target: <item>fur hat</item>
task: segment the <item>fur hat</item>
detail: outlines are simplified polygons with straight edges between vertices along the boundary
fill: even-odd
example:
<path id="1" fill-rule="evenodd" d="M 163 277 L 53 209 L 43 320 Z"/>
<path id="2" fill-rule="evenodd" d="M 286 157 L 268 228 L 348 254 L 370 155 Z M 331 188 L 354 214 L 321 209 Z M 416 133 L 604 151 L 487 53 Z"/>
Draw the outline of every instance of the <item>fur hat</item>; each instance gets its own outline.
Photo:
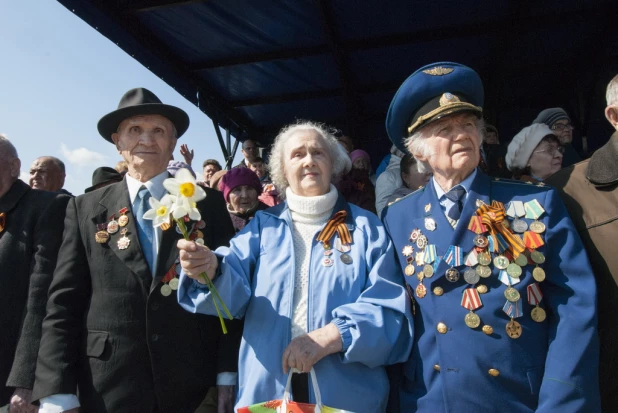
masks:
<path id="1" fill-rule="evenodd" d="M 549 135 L 554 136 L 549 126 L 543 123 L 535 123 L 522 129 L 512 140 L 508 146 L 506 157 L 507 168 L 511 171 L 518 169 L 522 169 L 526 167 L 533 151 L 541 141 L 544 138 Z"/>

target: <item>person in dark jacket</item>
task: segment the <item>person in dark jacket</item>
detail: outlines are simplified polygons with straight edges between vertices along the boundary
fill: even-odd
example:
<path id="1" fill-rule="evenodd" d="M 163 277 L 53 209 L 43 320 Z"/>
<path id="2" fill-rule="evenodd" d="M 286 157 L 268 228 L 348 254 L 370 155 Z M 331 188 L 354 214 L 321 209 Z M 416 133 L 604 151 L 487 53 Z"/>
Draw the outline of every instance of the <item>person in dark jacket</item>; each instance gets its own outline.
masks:
<path id="1" fill-rule="evenodd" d="M 0 339 L 0 405 L 7 404 L 12 397 L 15 405 L 11 411 L 17 412 L 22 408 L 27 409 L 30 402 L 42 319 L 45 313 L 46 294 L 55 265 L 63 227 L 64 215 L 69 196 L 33 189 L 18 179 L 21 165 L 16 149 L 5 136 L 0 135 L 0 329 L 2 333 Z"/>

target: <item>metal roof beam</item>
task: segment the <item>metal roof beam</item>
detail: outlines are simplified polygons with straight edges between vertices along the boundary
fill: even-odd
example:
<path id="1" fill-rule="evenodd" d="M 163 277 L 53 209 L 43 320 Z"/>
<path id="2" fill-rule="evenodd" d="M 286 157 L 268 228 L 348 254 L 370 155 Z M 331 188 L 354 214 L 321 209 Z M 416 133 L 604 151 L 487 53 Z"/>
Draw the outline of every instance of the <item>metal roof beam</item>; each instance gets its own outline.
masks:
<path id="1" fill-rule="evenodd" d="M 205 0 L 139 0 L 128 3 L 127 5 L 118 7 L 118 11 L 121 13 L 135 13 L 158 10 L 176 6 L 203 2 Z"/>

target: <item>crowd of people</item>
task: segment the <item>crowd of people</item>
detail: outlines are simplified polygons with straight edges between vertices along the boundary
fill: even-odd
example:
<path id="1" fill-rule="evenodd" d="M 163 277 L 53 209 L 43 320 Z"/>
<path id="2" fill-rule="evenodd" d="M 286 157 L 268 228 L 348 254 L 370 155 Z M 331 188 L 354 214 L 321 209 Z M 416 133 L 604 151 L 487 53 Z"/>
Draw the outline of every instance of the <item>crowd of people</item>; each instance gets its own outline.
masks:
<path id="1" fill-rule="evenodd" d="M 105 412 L 230 413 L 247 406 L 277 407 L 290 379 L 294 402 L 317 403 L 310 377 L 316 376 L 324 404 L 344 412 L 612 412 L 618 392 L 617 366 L 618 262 L 611 241 L 618 227 L 618 75 L 607 86 L 605 117 L 617 132 L 587 160 L 572 148 L 573 128 L 569 115 L 561 108 L 545 108 L 504 146 L 497 129 L 483 120 L 484 87 L 476 71 L 461 64 L 444 62 L 424 66 L 410 75 L 395 94 L 385 120 L 392 148 L 379 164 L 351 138 L 318 122 L 302 121 L 283 127 L 270 148 L 261 148 L 250 138 L 242 143 L 243 161 L 228 170 L 216 159 L 206 159 L 197 173 L 193 169 L 194 151 L 183 143 L 178 149 L 183 161 L 173 160 L 177 142 L 189 127 L 189 117 L 182 109 L 162 103 L 153 92 L 139 87 L 126 92 L 116 109 L 102 117 L 97 126 L 100 135 L 117 149 L 121 160 L 114 166 L 97 167 L 83 195 L 74 196 L 64 189 L 65 167 L 60 159 L 47 155 L 33 161 L 28 184 L 19 180 L 21 164 L 16 147 L 6 136 L 0 135 L 0 300 L 3 337 L 0 341 L 0 405 L 16 413 Z M 189 215 L 181 222 L 170 219 L 166 204 L 171 179 L 190 176 L 180 184 L 182 194 L 206 194 L 188 205 Z M 232 317 L 220 325 L 218 300 L 223 300 Z"/>

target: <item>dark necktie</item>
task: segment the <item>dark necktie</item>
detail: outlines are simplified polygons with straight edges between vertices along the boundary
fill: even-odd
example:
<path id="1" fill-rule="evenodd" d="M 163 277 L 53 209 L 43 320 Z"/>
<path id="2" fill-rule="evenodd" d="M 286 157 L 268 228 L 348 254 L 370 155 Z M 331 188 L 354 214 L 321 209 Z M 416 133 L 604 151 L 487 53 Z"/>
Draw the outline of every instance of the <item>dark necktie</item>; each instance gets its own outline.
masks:
<path id="1" fill-rule="evenodd" d="M 446 197 L 454 203 L 447 209 L 446 214 L 448 217 L 456 221 L 460 218 L 461 213 L 463 205 L 463 198 L 466 192 L 464 188 L 458 185 L 457 185 L 445 194 Z"/>

